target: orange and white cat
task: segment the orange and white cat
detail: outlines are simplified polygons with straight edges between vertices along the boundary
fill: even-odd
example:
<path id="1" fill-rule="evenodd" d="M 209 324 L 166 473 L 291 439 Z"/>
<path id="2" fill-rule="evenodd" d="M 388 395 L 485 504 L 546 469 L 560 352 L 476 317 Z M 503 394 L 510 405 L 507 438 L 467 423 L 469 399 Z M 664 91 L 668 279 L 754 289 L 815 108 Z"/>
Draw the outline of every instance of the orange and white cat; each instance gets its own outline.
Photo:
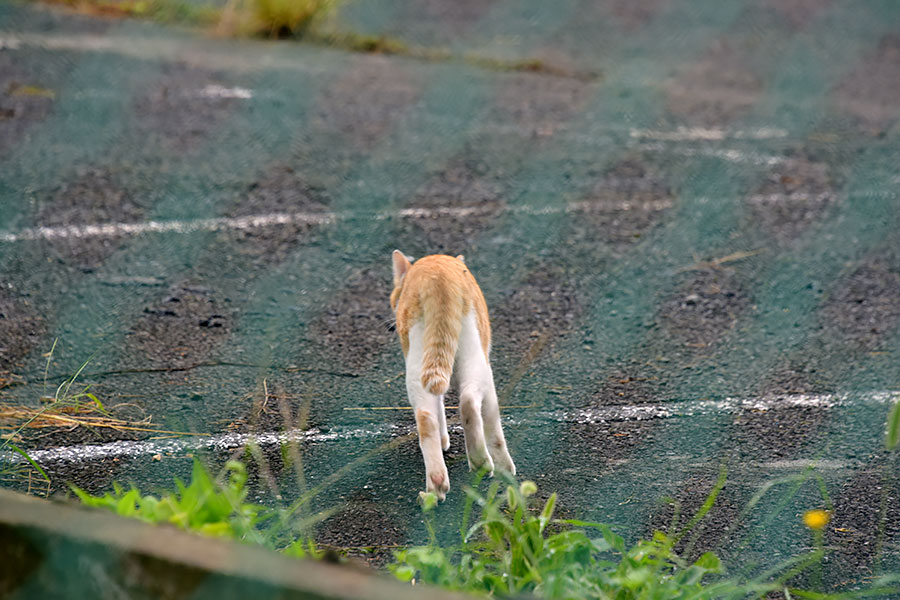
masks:
<path id="1" fill-rule="evenodd" d="M 450 447 L 443 397 L 452 382 L 459 387 L 459 409 L 464 430 L 466 451 L 470 470 L 485 468 L 493 474 L 494 467 L 515 475 L 515 466 L 509 454 L 501 426 L 498 403 L 489 359 L 491 336 L 487 307 L 479 286 L 460 256 L 431 255 L 412 262 L 397 249 L 392 254 L 394 287 L 390 300 L 396 319 L 396 328 L 406 360 L 406 382 L 409 400 L 414 409 L 420 446 L 426 467 L 426 490 L 444 499 L 449 488 L 449 479 L 442 452 Z"/>

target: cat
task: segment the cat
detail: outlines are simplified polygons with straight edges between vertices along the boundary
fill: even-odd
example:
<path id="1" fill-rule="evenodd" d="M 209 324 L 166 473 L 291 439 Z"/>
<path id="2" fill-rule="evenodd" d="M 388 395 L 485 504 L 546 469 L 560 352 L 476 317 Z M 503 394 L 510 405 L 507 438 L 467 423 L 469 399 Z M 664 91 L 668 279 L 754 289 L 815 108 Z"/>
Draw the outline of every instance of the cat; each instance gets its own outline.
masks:
<path id="1" fill-rule="evenodd" d="M 487 469 L 492 475 L 495 467 L 515 476 L 516 469 L 508 450 L 500 422 L 499 407 L 489 360 L 491 335 L 487 306 L 478 284 L 466 265 L 463 256 L 430 255 L 413 262 L 398 249 L 392 253 L 394 286 L 389 302 L 396 318 L 396 329 L 406 361 L 406 383 L 409 400 L 414 410 L 420 446 L 426 469 L 426 490 L 444 501 L 449 488 L 449 479 L 442 451 L 450 447 L 443 399 L 451 383 L 459 386 L 459 409 L 464 431 L 466 452 L 470 470 Z"/>

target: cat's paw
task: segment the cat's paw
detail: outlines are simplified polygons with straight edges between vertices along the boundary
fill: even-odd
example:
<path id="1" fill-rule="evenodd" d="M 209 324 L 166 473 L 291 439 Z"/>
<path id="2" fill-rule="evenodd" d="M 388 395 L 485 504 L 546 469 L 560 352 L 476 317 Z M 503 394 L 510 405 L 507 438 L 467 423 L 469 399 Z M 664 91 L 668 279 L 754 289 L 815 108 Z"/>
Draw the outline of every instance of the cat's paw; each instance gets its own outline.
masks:
<path id="1" fill-rule="evenodd" d="M 513 461 L 503 440 L 497 440 L 490 447 L 490 452 L 497 469 L 512 475 L 516 475 L 516 468 Z"/>
<path id="2" fill-rule="evenodd" d="M 508 452 L 504 452 L 495 458 L 495 464 L 498 470 L 514 476 L 516 475 L 516 468 Z"/>
<path id="3" fill-rule="evenodd" d="M 442 433 L 441 438 L 441 444 L 443 451 L 448 451 L 450 447 L 450 439 L 448 434 L 446 433 Z"/>
<path id="4" fill-rule="evenodd" d="M 444 500 L 449 489 L 449 477 L 446 468 L 426 473 L 426 491 L 433 493 L 437 496 L 440 501 Z"/>
<path id="5" fill-rule="evenodd" d="M 500 470 L 514 476 L 516 475 L 516 468 L 511 458 L 507 456 L 506 460 L 498 461 L 497 465 Z"/>
<path id="6" fill-rule="evenodd" d="M 467 455 L 469 470 L 472 471 L 486 470 L 489 476 L 493 476 L 494 468 L 494 464 L 489 454 L 485 454 L 484 457 L 473 457 Z"/>

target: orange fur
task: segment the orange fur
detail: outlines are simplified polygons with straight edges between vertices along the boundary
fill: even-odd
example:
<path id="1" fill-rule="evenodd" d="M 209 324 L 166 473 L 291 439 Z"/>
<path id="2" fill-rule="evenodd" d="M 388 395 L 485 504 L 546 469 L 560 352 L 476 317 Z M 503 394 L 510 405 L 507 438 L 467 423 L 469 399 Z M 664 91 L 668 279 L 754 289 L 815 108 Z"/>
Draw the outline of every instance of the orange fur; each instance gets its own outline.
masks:
<path id="1" fill-rule="evenodd" d="M 394 255 L 394 289 L 391 295 L 391 304 L 396 314 L 396 327 L 404 354 L 408 353 L 409 344 L 408 336 L 411 326 L 419 320 L 424 322 L 425 347 L 422 377 L 422 384 L 431 394 L 442 395 L 447 391 L 453 369 L 463 317 L 474 309 L 482 347 L 487 358 L 490 350 L 490 327 L 486 303 L 478 284 L 461 258 L 442 255 L 430 255 L 411 263 L 397 251 Z"/>

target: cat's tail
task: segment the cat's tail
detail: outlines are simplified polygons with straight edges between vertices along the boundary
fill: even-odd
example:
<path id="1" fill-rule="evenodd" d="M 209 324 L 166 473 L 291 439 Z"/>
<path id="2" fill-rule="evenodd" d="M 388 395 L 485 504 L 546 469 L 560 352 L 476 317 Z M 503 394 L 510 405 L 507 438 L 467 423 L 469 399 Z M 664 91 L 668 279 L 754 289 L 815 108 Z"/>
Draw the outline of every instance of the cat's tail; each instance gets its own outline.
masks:
<path id="1" fill-rule="evenodd" d="M 450 298 L 437 294 L 429 295 L 422 300 L 424 323 L 424 341 L 423 364 L 421 381 L 424 388 L 430 393 L 437 395 L 444 395 L 449 387 L 462 326 L 464 303 L 461 297 L 452 294 Z"/>

